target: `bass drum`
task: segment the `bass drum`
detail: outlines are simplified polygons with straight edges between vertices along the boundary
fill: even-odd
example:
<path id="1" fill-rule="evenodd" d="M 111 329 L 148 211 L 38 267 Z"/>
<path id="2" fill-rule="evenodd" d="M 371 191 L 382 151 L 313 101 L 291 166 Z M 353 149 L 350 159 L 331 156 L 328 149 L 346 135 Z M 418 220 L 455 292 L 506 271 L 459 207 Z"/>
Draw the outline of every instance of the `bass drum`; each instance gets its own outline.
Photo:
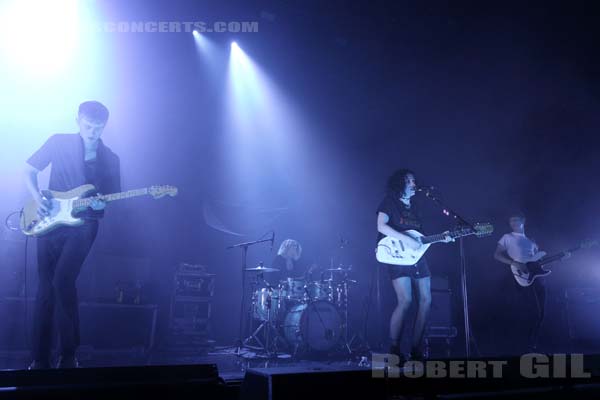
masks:
<path id="1" fill-rule="evenodd" d="M 306 304 L 300 304 L 296 305 L 290 309 L 285 318 L 283 327 L 284 331 L 284 336 L 292 347 L 297 348 L 302 345 L 307 346 L 310 350 L 321 351 L 327 351 L 332 349 L 338 342 L 342 333 L 342 319 L 336 307 L 331 303 L 324 301 L 317 301 Z"/>

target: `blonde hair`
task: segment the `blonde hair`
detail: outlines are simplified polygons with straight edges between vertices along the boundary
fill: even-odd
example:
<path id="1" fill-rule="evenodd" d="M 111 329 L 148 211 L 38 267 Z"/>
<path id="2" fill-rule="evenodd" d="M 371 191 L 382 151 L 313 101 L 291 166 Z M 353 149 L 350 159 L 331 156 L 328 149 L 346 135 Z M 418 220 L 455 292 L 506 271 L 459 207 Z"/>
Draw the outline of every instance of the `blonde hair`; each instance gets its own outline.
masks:
<path id="1" fill-rule="evenodd" d="M 289 255 L 293 248 L 297 249 L 297 253 L 293 260 L 297 261 L 300 257 L 302 252 L 302 248 L 299 242 L 293 239 L 285 239 L 281 244 L 277 253 L 280 256 L 288 258 L 292 258 Z"/>

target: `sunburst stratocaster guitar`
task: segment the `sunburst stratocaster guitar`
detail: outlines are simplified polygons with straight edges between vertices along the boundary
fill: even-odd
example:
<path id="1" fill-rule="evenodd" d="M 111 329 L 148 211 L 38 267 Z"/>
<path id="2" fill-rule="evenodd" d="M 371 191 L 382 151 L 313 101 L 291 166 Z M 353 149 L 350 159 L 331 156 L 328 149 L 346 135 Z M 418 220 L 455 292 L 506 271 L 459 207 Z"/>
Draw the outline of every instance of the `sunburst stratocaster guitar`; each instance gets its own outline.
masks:
<path id="1" fill-rule="evenodd" d="M 171 186 L 157 186 L 104 195 L 85 197 L 97 191 L 93 185 L 86 184 L 67 192 L 49 191 L 43 191 L 44 197 L 50 201 L 51 205 L 49 214 L 43 217 L 38 214 L 38 205 L 32 198 L 22 210 L 21 219 L 21 230 L 26 235 L 40 237 L 59 227 L 64 226 L 78 226 L 83 224 L 84 220 L 77 217 L 77 213 L 89 208 L 95 198 L 108 202 L 147 195 L 157 198 L 165 196 L 173 196 L 177 195 L 178 189 Z"/>
<path id="2" fill-rule="evenodd" d="M 598 245 L 598 240 L 587 240 L 576 246 L 565 251 L 550 256 L 546 256 L 546 252 L 540 251 L 531 257 L 529 261 L 525 263 L 528 272 L 523 271 L 515 265 L 511 265 L 512 272 L 517 283 L 521 286 L 526 287 L 532 285 L 536 278 L 551 274 L 551 270 L 544 269 L 544 266 L 562 259 L 567 253 L 571 253 L 581 249 L 590 248 Z"/>
<path id="3" fill-rule="evenodd" d="M 376 250 L 376 258 L 380 263 L 404 266 L 411 266 L 417 263 L 433 243 L 444 242 L 447 235 L 453 238 L 457 238 L 472 235 L 480 237 L 488 235 L 493 232 L 493 226 L 487 223 L 474 224 L 473 229 L 469 227 L 452 231 L 447 234 L 444 233 L 435 235 L 426 236 L 415 230 L 404 231 L 403 233 L 411 238 L 399 239 L 386 236 L 379 241 Z M 422 244 L 415 250 L 411 242 L 419 241 Z"/>

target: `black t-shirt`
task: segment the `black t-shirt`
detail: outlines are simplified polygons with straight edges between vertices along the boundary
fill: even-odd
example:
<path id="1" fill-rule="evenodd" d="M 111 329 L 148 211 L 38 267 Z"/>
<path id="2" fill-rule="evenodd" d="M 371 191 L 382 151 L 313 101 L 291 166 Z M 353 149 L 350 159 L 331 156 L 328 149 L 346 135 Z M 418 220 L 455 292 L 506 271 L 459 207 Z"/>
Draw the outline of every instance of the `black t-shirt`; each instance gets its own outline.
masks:
<path id="1" fill-rule="evenodd" d="M 421 216 L 417 206 L 414 202 L 411 203 L 411 207 L 406 206 L 403 202 L 388 193 L 379 205 L 377 209 L 377 213 L 382 212 L 389 216 L 388 226 L 400 232 L 408 230 L 416 230 L 423 233 L 422 228 Z M 386 236 L 378 232 L 377 241 Z"/>
<path id="2" fill-rule="evenodd" d="M 300 264 L 298 261 L 292 260 L 293 269 L 289 270 L 288 271 L 286 259 L 280 255 L 277 255 L 273 260 L 271 266 L 273 268 L 279 269 L 279 271 L 266 274 L 266 279 L 272 284 L 280 283 L 279 282 L 288 278 L 304 278 L 305 271 L 300 269 Z"/>
<path id="3" fill-rule="evenodd" d="M 27 160 L 28 164 L 41 171 L 51 164 L 51 171 L 49 183 L 49 189 L 55 191 L 68 191 L 85 184 L 93 184 L 100 193 L 105 194 L 121 192 L 120 171 L 120 158 L 99 140 L 96 159 L 86 163 L 83 139 L 79 134 L 57 134 L 52 136 Z M 87 218 L 97 218 L 102 216 L 104 212 L 94 212 L 90 210 L 81 215 Z"/>

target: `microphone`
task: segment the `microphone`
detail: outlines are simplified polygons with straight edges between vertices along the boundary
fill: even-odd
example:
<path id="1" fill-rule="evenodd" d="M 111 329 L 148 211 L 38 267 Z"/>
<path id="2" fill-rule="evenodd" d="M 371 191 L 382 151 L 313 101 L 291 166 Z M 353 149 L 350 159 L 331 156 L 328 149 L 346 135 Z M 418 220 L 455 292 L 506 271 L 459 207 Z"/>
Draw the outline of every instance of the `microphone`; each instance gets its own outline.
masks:
<path id="1" fill-rule="evenodd" d="M 271 248 L 270 250 L 272 253 L 273 249 L 275 236 L 275 232 L 273 230 L 272 234 L 271 243 Z"/>

